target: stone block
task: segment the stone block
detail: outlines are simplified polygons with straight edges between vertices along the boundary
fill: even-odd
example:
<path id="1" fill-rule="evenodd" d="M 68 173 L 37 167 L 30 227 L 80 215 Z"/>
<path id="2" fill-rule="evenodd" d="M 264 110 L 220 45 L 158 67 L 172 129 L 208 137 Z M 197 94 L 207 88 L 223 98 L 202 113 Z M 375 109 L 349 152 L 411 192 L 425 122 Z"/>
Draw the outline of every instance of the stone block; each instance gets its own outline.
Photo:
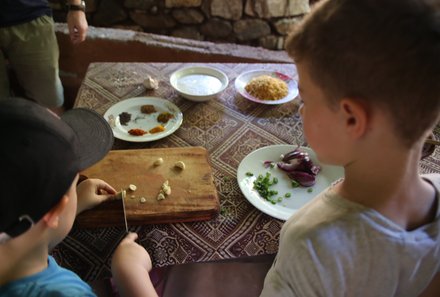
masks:
<path id="1" fill-rule="evenodd" d="M 214 18 L 208 20 L 205 24 L 201 25 L 200 30 L 203 35 L 208 36 L 214 38 L 220 38 L 229 36 L 233 30 L 232 25 L 229 21 Z"/>
<path id="2" fill-rule="evenodd" d="M 273 22 L 273 26 L 278 33 L 282 35 L 287 35 L 294 30 L 295 27 L 301 22 L 302 18 L 303 17 L 294 17 L 292 18 L 287 18 L 278 20 Z"/>
<path id="3" fill-rule="evenodd" d="M 255 17 L 267 19 L 281 17 L 301 15 L 310 12 L 309 0 L 246 0 L 245 7 L 245 14 Z"/>
<path id="4" fill-rule="evenodd" d="M 243 0 L 212 0 L 210 8 L 210 12 L 212 16 L 216 16 L 232 20 L 238 20 L 242 17 L 243 13 Z"/>
<path id="5" fill-rule="evenodd" d="M 198 10 L 191 8 L 184 8 L 180 9 L 175 9 L 172 11 L 172 15 L 179 23 L 186 24 L 199 24 L 203 22 L 204 20 L 204 15 Z"/>
<path id="6" fill-rule="evenodd" d="M 204 39 L 202 35 L 198 32 L 197 28 L 193 27 L 180 27 L 182 28 L 174 29 L 171 34 L 171 35 L 175 37 L 184 38 L 189 39 L 202 41 Z"/>
<path id="7" fill-rule="evenodd" d="M 155 0 L 125 0 L 124 5 L 127 8 L 132 9 L 147 10 L 154 6 L 155 4 Z"/>
<path id="8" fill-rule="evenodd" d="M 175 27 L 177 23 L 176 22 L 171 16 L 167 15 L 151 15 L 147 14 L 137 11 L 132 11 L 134 12 L 130 12 L 130 18 L 137 24 L 143 27 L 143 28 L 152 29 L 162 29 L 171 28 Z"/>
<path id="9" fill-rule="evenodd" d="M 270 34 L 271 30 L 269 24 L 263 20 L 255 19 L 247 19 L 243 20 L 240 20 L 234 23 L 233 29 L 239 41 L 246 41 L 260 38 L 269 34 Z"/>
<path id="10" fill-rule="evenodd" d="M 93 16 L 93 24 L 99 26 L 109 26 L 125 20 L 127 19 L 127 14 L 122 6 L 119 1 L 115 0 L 101 0 L 98 10 Z"/>
<path id="11" fill-rule="evenodd" d="M 203 0 L 165 0 L 165 5 L 167 8 L 182 7 L 198 7 L 201 5 L 202 1 Z"/>

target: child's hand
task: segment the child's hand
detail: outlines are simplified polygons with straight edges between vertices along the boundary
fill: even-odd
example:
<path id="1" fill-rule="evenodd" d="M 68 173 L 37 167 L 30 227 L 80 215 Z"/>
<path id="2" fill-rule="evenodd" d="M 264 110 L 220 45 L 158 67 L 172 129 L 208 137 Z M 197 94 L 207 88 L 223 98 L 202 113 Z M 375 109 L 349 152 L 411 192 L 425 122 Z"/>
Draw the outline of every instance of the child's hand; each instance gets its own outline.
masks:
<path id="1" fill-rule="evenodd" d="M 99 179 L 86 179 L 77 186 L 77 195 L 78 199 L 77 214 L 87 209 L 93 208 L 102 202 L 114 196 L 116 192 L 114 188 L 104 181 Z"/>
<path id="2" fill-rule="evenodd" d="M 122 296 L 157 296 L 156 292 L 149 276 L 149 272 L 152 268 L 152 264 L 151 259 L 147 251 L 141 246 L 134 241 L 139 237 L 136 233 L 129 233 L 121 242 L 115 251 L 112 258 L 112 271 L 113 277 Z"/>

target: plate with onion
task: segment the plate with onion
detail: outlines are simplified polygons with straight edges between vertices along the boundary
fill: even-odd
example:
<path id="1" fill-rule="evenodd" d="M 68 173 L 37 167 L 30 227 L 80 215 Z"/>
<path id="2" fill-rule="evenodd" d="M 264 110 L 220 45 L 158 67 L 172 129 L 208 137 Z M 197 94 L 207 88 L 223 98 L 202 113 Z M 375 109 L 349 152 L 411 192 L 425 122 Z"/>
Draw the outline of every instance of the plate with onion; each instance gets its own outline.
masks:
<path id="1" fill-rule="evenodd" d="M 241 162 L 237 170 L 237 179 L 240 189 L 247 200 L 259 210 L 275 218 L 282 220 L 286 220 L 294 213 L 333 183 L 343 177 L 343 167 L 322 164 L 319 162 L 314 151 L 308 147 L 283 144 L 267 146 L 256 150 L 247 155 Z"/>

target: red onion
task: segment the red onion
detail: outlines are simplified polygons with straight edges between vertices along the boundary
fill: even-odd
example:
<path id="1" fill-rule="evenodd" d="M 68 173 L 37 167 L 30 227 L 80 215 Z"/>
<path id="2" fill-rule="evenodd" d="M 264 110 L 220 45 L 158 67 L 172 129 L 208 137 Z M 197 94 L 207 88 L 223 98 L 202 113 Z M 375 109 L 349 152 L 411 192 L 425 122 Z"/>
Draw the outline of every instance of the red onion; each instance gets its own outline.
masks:
<path id="1" fill-rule="evenodd" d="M 300 150 L 297 147 L 295 150 L 288 153 L 282 158 L 282 162 L 277 163 L 278 168 L 286 172 L 290 179 L 297 181 L 300 185 L 305 187 L 309 187 L 315 184 L 316 175 L 318 174 L 321 168 L 318 166 L 313 164 L 307 153 Z"/>

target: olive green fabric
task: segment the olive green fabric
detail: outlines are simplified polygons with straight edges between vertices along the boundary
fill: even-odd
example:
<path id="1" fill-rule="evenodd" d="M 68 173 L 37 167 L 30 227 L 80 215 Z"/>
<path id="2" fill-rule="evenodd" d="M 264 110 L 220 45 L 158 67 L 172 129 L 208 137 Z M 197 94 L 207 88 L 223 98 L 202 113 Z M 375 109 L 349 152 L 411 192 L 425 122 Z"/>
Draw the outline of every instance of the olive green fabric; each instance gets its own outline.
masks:
<path id="1" fill-rule="evenodd" d="M 43 16 L 29 22 L 14 26 L 0 28 L 0 99 L 12 96 L 8 76 L 8 68 L 14 73 L 26 97 L 48 107 L 53 107 L 60 106 L 64 103 L 63 92 L 63 88 L 59 77 L 58 68 L 59 51 L 57 41 L 54 30 L 54 23 L 52 18 L 48 16 Z"/>

